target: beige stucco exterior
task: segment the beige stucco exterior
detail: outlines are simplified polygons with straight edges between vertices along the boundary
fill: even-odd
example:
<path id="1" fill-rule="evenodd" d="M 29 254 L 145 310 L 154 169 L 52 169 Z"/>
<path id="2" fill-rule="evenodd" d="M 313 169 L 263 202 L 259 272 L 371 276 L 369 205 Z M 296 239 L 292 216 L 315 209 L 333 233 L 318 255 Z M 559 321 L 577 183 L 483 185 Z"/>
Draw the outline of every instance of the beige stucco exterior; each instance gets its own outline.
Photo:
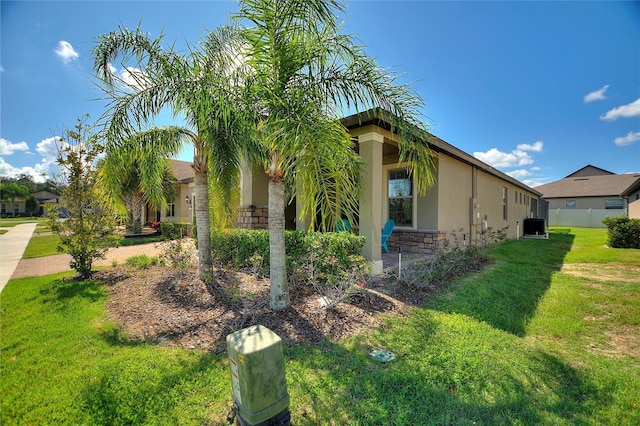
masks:
<path id="1" fill-rule="evenodd" d="M 536 191 L 496 170 L 441 140 L 434 137 L 434 142 L 428 141 L 437 154 L 434 173 L 437 181 L 425 194 L 417 194 L 413 182 L 411 225 L 397 226 L 388 244 L 390 249 L 396 251 L 424 253 L 437 249 L 445 235 L 454 231 L 459 236 L 463 235 L 466 241 L 477 242 L 484 223 L 495 230 L 505 229 L 509 239 L 522 236 L 524 219 L 537 216 L 537 207 L 540 194 Z M 398 163 L 398 135 L 376 124 L 365 124 L 349 127 L 349 133 L 357 142 L 357 150 L 365 165 L 362 175 L 363 190 L 359 207 L 359 223 L 353 225 L 353 229 L 367 238 L 363 254 L 375 264 L 381 261 L 381 229 L 389 217 L 389 172 L 396 170 L 406 169 L 406 165 Z M 245 168 L 243 169 L 241 210 L 253 206 L 266 205 L 267 181 L 265 174 L 258 168 Z M 296 229 L 309 229 L 309 218 L 301 218 L 297 214 Z M 506 190 L 506 216 L 504 210 L 503 194 Z"/>

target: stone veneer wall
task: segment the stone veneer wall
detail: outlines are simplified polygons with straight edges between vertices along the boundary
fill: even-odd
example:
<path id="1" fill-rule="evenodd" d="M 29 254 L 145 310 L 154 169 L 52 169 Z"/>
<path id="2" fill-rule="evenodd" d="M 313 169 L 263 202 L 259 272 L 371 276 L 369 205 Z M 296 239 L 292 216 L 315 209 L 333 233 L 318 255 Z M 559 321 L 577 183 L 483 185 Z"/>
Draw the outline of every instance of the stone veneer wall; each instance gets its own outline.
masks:
<path id="1" fill-rule="evenodd" d="M 252 206 L 243 206 L 238 208 L 238 218 L 237 227 L 243 229 L 268 229 L 268 206 Z"/>
<path id="2" fill-rule="evenodd" d="M 402 252 L 409 253 L 428 254 L 432 254 L 438 249 L 442 248 L 446 239 L 446 233 L 435 230 L 401 230 L 395 229 L 387 242 L 390 252 L 398 252 L 400 247 Z"/>

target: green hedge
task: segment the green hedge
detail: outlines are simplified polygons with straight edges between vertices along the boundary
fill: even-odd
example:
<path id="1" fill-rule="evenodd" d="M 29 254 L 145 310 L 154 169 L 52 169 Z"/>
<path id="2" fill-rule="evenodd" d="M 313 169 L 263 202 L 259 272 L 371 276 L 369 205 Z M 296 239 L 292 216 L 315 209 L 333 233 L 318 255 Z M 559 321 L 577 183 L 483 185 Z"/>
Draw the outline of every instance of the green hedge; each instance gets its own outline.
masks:
<path id="1" fill-rule="evenodd" d="M 631 248 L 640 249 L 640 219 L 630 219 L 627 217 L 618 217 L 614 218 L 607 218 L 602 221 L 608 227 L 608 239 L 607 243 L 610 247 L 617 248 Z"/>
<path id="2" fill-rule="evenodd" d="M 357 236 L 347 232 L 333 233 L 325 233 L 297 231 L 285 231 L 285 244 L 287 256 L 287 269 L 292 271 L 308 259 L 311 250 L 318 261 L 320 269 L 329 269 L 337 267 L 348 268 L 353 264 L 354 257 L 362 255 L 365 238 Z M 212 254 L 214 258 L 226 266 L 239 269 L 250 268 L 257 268 L 259 272 L 266 275 L 269 271 L 269 235 L 267 230 L 254 230 L 230 229 L 225 231 L 213 232 L 212 237 Z"/>
<path id="3" fill-rule="evenodd" d="M 182 238 L 187 236 L 187 224 L 178 222 L 161 222 L 160 225 L 160 230 L 162 234 L 166 239 L 171 240 Z"/>

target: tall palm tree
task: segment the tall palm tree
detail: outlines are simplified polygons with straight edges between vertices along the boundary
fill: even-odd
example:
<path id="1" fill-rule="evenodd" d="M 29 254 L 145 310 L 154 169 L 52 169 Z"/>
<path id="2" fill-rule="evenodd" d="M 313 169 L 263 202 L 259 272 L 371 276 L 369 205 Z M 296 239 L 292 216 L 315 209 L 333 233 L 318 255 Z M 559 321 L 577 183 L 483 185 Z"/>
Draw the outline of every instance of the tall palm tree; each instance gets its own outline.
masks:
<path id="1" fill-rule="evenodd" d="M 131 219 L 130 226 L 133 233 L 141 233 L 143 206 L 147 204 L 157 209 L 167 206 L 165 201 L 175 195 L 175 177 L 168 164 L 168 158 L 182 145 L 182 141 L 191 135 L 180 127 L 169 127 L 167 128 L 155 128 L 135 134 L 127 139 L 116 149 L 108 149 L 104 160 L 100 163 L 98 184 L 115 204 L 124 206 L 130 214 Z"/>
<path id="2" fill-rule="evenodd" d="M 210 180 L 221 197 L 231 199 L 233 190 L 237 185 L 239 173 L 240 146 L 250 139 L 242 125 L 247 122 L 240 118 L 242 111 L 235 108 L 237 104 L 234 100 L 236 87 L 242 87 L 235 84 L 238 48 L 234 43 L 236 32 L 233 27 L 224 27 L 209 34 L 197 49 L 191 49 L 187 55 L 182 56 L 162 46 L 163 36 L 153 39 L 139 29 L 132 31 L 125 28 L 100 36 L 99 41 L 93 51 L 95 72 L 112 98 L 106 116 L 105 133 L 108 147 L 117 149 L 126 138 L 144 126 L 167 106 L 176 114 L 183 113 L 190 128 L 185 133 L 194 147 L 195 211 L 199 259 L 199 276 L 208 283 L 213 278 L 211 249 L 208 181 Z M 133 61 L 136 69 L 128 68 L 135 81 L 128 87 L 112 73 L 112 63 L 120 57 L 124 68 L 129 61 Z M 221 203 L 231 209 L 235 206 L 230 203 Z"/>
<path id="3" fill-rule="evenodd" d="M 340 125 L 339 118 L 348 109 L 362 110 L 377 107 L 389 112 L 398 132 L 404 136 L 400 145 L 400 161 L 409 162 L 419 192 L 424 193 L 433 180 L 431 151 L 426 145 L 416 142 L 410 129 L 420 125 L 417 116 L 423 101 L 405 85 L 397 84 L 397 77 L 381 68 L 357 46 L 350 36 L 340 34 L 338 15 L 345 11 L 337 0 L 241 0 L 237 19 L 250 25 L 242 31 L 247 64 L 252 70 L 246 83 L 251 99 L 250 105 L 256 107 L 260 140 L 266 153 L 265 164 L 269 182 L 269 212 L 271 308 L 277 311 L 290 305 L 286 276 L 284 236 L 284 180 L 292 173 L 300 189 L 296 194 L 303 202 L 303 214 L 319 208 L 324 219 L 322 227 L 332 228 L 340 211 L 353 212 L 357 209 L 359 159 L 354 152 L 345 129 Z"/>

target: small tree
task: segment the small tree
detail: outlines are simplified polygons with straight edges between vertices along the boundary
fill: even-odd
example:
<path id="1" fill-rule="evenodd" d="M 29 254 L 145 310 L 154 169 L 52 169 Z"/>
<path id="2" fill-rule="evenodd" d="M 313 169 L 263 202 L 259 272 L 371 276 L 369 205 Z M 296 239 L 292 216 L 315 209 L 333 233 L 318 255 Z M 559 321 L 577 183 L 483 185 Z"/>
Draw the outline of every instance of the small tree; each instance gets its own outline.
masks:
<path id="1" fill-rule="evenodd" d="M 57 162 L 60 166 L 63 186 L 61 207 L 69 213 L 69 218 L 60 220 L 57 211 L 50 214 L 49 220 L 52 231 L 60 237 L 59 251 L 68 253 L 73 257 L 70 266 L 84 279 L 90 276 L 93 262 L 97 259 L 104 258 L 107 250 L 117 245 L 119 238 L 113 232 L 114 222 L 113 217 L 97 188 L 96 182 L 97 178 L 96 159 L 103 149 L 92 130 L 86 123 L 88 115 L 83 118 L 79 118 L 76 127 L 64 130 L 66 137 L 59 140 Z"/>
<path id="2" fill-rule="evenodd" d="M 25 207 L 25 211 L 28 215 L 32 216 L 36 216 L 38 213 L 40 208 L 40 204 L 36 198 L 32 195 L 26 200 Z"/>

